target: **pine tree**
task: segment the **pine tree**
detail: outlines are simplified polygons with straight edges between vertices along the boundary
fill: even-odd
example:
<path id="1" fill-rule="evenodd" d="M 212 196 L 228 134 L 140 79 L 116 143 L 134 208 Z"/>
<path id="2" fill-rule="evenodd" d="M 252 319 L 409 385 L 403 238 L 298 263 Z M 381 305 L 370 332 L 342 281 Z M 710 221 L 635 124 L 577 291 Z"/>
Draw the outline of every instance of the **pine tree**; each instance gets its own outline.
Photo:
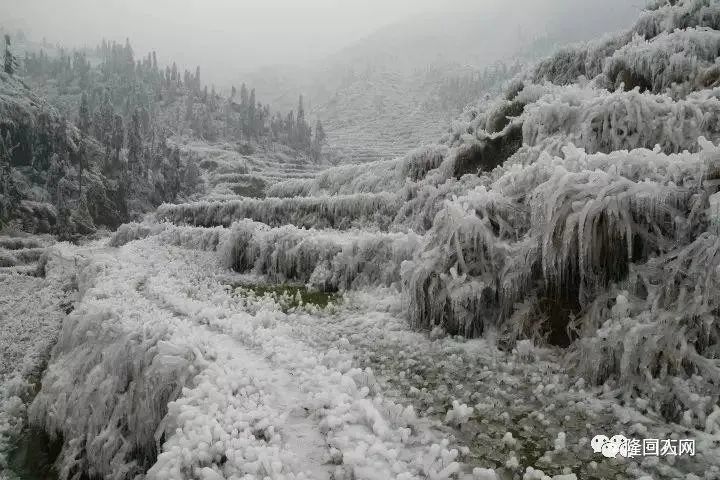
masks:
<path id="1" fill-rule="evenodd" d="M 12 75 L 15 73 L 17 66 L 17 61 L 11 51 L 11 40 L 9 34 L 4 34 L 5 42 L 4 67 L 5 74 Z"/>
<path id="2" fill-rule="evenodd" d="M 194 105 L 193 98 L 191 95 L 187 95 L 186 97 L 185 112 L 185 119 L 189 121 L 188 122 L 192 123 L 194 115 Z"/>
<path id="3" fill-rule="evenodd" d="M 306 151 L 310 150 L 311 144 L 311 130 L 306 121 L 303 100 L 303 96 L 299 95 L 298 110 L 295 131 L 295 137 L 292 141 L 296 147 Z"/>
<path id="4" fill-rule="evenodd" d="M 114 151 L 114 161 L 116 168 L 119 166 L 120 154 L 124 141 L 124 132 L 123 119 L 121 115 L 117 114 L 114 117 L 113 127 L 111 139 L 111 145 Z"/>
<path id="5" fill-rule="evenodd" d="M 132 115 L 130 126 L 128 133 L 128 159 L 129 169 L 133 172 L 140 172 L 142 169 L 142 141 L 141 118 L 140 111 L 136 108 Z"/>
<path id="6" fill-rule="evenodd" d="M 86 155 L 86 149 L 87 135 L 89 134 L 90 126 L 90 113 L 87 95 L 84 91 L 81 97 L 81 101 L 79 109 L 78 123 L 78 127 L 81 133 L 80 142 L 80 146 L 78 154 L 78 163 L 79 171 L 78 180 L 79 190 L 78 188 L 79 197 L 82 198 L 82 186 L 84 163 L 84 159 Z"/>
<path id="7" fill-rule="evenodd" d="M 50 160 L 48 170 L 45 187 L 48 192 L 53 203 L 57 203 L 57 195 L 58 193 L 57 188 L 59 183 L 67 174 L 67 163 L 61 159 L 57 153 L 54 152 Z"/>
<path id="8" fill-rule="evenodd" d="M 243 110 L 247 108 L 248 104 L 248 91 L 245 83 L 242 83 L 240 91 L 241 101 L 241 109 Z"/>
<path id="9" fill-rule="evenodd" d="M 321 158 L 322 147 L 326 140 L 326 135 L 324 129 L 320 120 L 318 119 L 316 123 L 315 130 L 315 134 L 313 140 L 313 146 L 312 151 L 314 159 L 317 161 Z"/>
<path id="10" fill-rule="evenodd" d="M 115 112 L 111 100 L 109 92 L 106 90 L 103 94 L 102 102 L 99 109 L 95 115 L 95 121 L 93 126 L 95 139 L 106 145 L 110 144 L 110 138 L 113 126 Z"/>
<path id="11" fill-rule="evenodd" d="M 288 145 L 293 143 L 295 136 L 296 126 L 294 114 L 294 111 L 291 110 L 287 115 L 285 122 L 285 141 Z"/>
<path id="12" fill-rule="evenodd" d="M 254 87 L 251 91 L 249 100 L 248 105 L 247 117 L 247 122 L 249 129 L 249 134 L 255 137 L 257 136 L 257 125 L 255 124 L 256 106 L 256 99 L 255 90 Z"/>
<path id="13" fill-rule="evenodd" d="M 81 96 L 81 101 L 79 109 L 78 126 L 81 132 L 86 135 L 90 132 L 90 111 L 87 94 L 84 91 Z"/>
<path id="14" fill-rule="evenodd" d="M 173 148 L 169 156 L 169 169 L 167 179 L 170 197 L 168 200 L 173 201 L 179 193 L 181 187 L 180 183 L 181 177 L 181 158 L 179 148 Z"/>
<path id="15" fill-rule="evenodd" d="M 302 93 L 299 97 L 298 107 L 297 114 L 297 124 L 299 128 L 304 122 L 305 120 L 305 115 L 303 101 L 303 97 Z"/>
<path id="16" fill-rule="evenodd" d="M 0 226 L 9 219 L 15 209 L 20 203 L 22 196 L 13 177 L 13 170 L 11 166 L 11 159 L 14 148 L 10 148 L 9 133 L 8 131 L 7 139 L 3 139 L 0 135 Z"/>

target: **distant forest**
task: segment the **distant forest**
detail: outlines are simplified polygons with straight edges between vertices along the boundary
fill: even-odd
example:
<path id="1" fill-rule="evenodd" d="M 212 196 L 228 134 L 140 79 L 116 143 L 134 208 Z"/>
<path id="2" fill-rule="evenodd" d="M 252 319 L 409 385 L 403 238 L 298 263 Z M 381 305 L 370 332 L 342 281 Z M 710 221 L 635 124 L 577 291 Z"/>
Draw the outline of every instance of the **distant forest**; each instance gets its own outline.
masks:
<path id="1" fill-rule="evenodd" d="M 286 114 L 272 113 L 269 106 L 256 99 L 254 88 L 250 89 L 243 83 L 238 91 L 234 86 L 226 97 L 221 96 L 214 88 L 202 83 L 200 67 L 180 72 L 175 62 L 163 68 L 158 65 L 156 51 L 137 59 L 129 40 L 123 45 L 103 40 L 94 50 L 66 51 L 60 47 L 58 55 L 50 57 L 42 48 L 37 52 L 27 52 L 18 70 L 31 84 L 42 85 L 54 82 L 57 96 L 86 94 L 86 106 L 96 127 L 92 133 L 101 142 L 108 143 L 113 136 L 113 125 L 122 126 L 113 116 L 120 115 L 124 125 L 132 124 L 134 116 L 138 116 L 144 131 L 156 135 L 190 132 L 193 136 L 212 141 L 222 139 L 243 142 L 277 142 L 318 157 L 325 137 L 322 125 L 318 120 L 313 131 L 306 119 L 302 95 L 299 99 L 297 110 Z M 78 122 L 83 111 L 81 107 L 78 112 Z"/>
<path id="2" fill-rule="evenodd" d="M 320 120 L 313 129 L 306 119 L 302 94 L 299 98 L 297 110 L 286 114 L 274 113 L 256 98 L 255 91 L 244 84 L 222 95 L 201 81 L 201 67 L 180 72 L 176 63 L 161 68 L 154 51 L 138 60 L 128 39 L 124 44 L 104 41 L 94 49 L 68 50 L 43 43 L 35 47 L 20 34 L 15 37 L 25 48 L 24 54 L 17 54 L 11 36 L 5 34 L 2 77 L 0 81 L 0 138 L 0 225 L 19 218 L 25 230 L 54 232 L 62 236 L 92 233 L 98 225 L 113 227 L 163 202 L 173 202 L 197 189 L 200 182 L 200 171 L 194 161 L 181 158 L 180 151 L 167 142 L 169 137 L 178 136 L 230 143 L 242 154 L 251 154 L 257 149 L 274 149 L 276 144 L 310 161 L 320 161 L 326 136 Z"/>

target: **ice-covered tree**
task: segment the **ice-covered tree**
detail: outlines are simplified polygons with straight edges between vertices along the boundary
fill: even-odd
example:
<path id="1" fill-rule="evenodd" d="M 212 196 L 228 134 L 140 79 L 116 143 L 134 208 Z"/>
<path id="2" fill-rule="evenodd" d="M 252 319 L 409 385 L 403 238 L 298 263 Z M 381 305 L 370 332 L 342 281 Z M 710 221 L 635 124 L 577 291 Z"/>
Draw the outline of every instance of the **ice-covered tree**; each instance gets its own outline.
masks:
<path id="1" fill-rule="evenodd" d="M 321 157 L 322 147 L 326 140 L 326 134 L 320 119 L 317 119 L 314 132 L 312 153 L 315 160 L 318 161 Z"/>
<path id="2" fill-rule="evenodd" d="M 15 209 L 20 203 L 22 197 L 17 184 L 13 176 L 13 169 L 11 165 L 11 158 L 13 150 L 18 146 L 10 146 L 9 138 L 3 138 L 0 134 L 0 227 L 10 219 Z"/>
<path id="3" fill-rule="evenodd" d="M 4 65 L 4 71 L 9 75 L 13 75 L 16 70 L 18 65 L 17 60 L 11 50 L 11 39 L 9 33 L 4 35 L 5 42 Z"/>
<path id="4" fill-rule="evenodd" d="M 133 112 L 128 132 L 128 136 L 127 140 L 128 148 L 128 162 L 130 171 L 135 172 L 142 172 L 143 168 L 143 159 L 142 157 L 143 147 L 141 117 L 140 109 L 138 108 Z"/>
<path id="5" fill-rule="evenodd" d="M 78 189 L 79 195 L 82 199 L 82 193 L 83 173 L 87 146 L 86 143 L 90 128 L 90 110 L 87 95 L 84 91 L 81 96 L 81 100 L 78 117 L 78 127 L 81 133 L 80 142 L 80 146 L 78 154 Z"/>
<path id="6" fill-rule="evenodd" d="M 78 123 L 77 125 L 81 132 L 86 135 L 89 134 L 91 121 L 90 120 L 91 114 L 88 99 L 86 92 L 82 92 L 81 99 L 79 110 L 78 119 Z"/>
<path id="7" fill-rule="evenodd" d="M 120 153 L 123 146 L 125 133 L 124 130 L 122 115 L 116 114 L 114 117 L 112 134 L 110 143 L 112 148 L 114 152 L 113 163 L 118 164 L 120 160 Z"/>
<path id="8" fill-rule="evenodd" d="M 248 106 L 249 99 L 248 94 L 248 90 L 246 84 L 243 82 L 240 89 L 240 93 L 241 103 L 240 102 L 241 109 L 246 109 Z"/>
<path id="9" fill-rule="evenodd" d="M 250 94 L 248 102 L 248 106 L 246 116 L 246 122 L 248 130 L 247 136 L 250 137 L 250 136 L 255 137 L 257 136 L 257 128 L 255 115 L 256 113 L 256 98 L 255 89 L 251 88 Z"/>

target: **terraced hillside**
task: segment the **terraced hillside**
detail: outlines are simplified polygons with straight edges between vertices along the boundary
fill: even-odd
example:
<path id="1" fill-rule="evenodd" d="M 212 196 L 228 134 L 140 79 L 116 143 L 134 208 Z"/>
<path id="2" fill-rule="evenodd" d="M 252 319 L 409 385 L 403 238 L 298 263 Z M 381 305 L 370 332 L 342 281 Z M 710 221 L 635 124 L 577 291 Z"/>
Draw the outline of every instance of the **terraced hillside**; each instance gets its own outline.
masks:
<path id="1" fill-rule="evenodd" d="M 35 396 L 3 394 L 5 425 L 31 425 L 58 442 L 58 478 L 172 479 L 465 480 L 518 479 L 720 479 L 720 297 L 720 122 L 720 4 L 711 0 L 657 1 L 626 31 L 562 49 L 506 85 L 500 95 L 469 107 L 440 141 L 394 158 L 316 171 L 274 158 L 240 154 L 225 147 L 185 143 L 184 155 L 198 155 L 210 193 L 194 202 L 162 205 L 142 222 L 124 224 L 111 236 L 78 248 L 62 244 L 49 251 L 73 257 L 78 292 Z M 695 455 L 610 456 L 593 451 L 591 439 L 600 433 L 639 439 L 693 439 Z M 265 184 L 252 191 L 242 175 L 257 175 Z M 22 438 L 28 430 L 7 428 L 7 438 Z M 61 264 L 46 264 L 47 278 L 63 270 Z"/>
<path id="2" fill-rule="evenodd" d="M 235 145 L 227 143 L 209 143 L 205 141 L 178 137 L 169 139 L 169 144 L 178 149 L 185 162 L 192 162 L 198 164 L 204 184 L 203 199 L 224 200 L 242 197 L 255 198 L 264 196 L 266 189 L 277 183 L 289 180 L 313 178 L 319 172 L 328 166 L 310 161 L 306 156 L 298 157 L 296 152 L 277 144 L 259 149 L 256 153 L 252 147 L 249 152 Z"/>

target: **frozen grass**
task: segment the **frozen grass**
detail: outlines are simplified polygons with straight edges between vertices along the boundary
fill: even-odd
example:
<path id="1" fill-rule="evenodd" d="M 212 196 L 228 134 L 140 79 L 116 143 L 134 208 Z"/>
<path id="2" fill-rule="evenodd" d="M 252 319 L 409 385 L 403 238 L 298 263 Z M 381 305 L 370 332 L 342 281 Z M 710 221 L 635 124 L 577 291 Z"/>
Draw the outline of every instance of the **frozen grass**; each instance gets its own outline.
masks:
<path id="1" fill-rule="evenodd" d="M 264 224 L 245 220 L 235 223 L 230 229 L 219 249 L 224 265 L 238 272 L 265 275 L 273 282 L 282 283 L 292 281 L 304 283 L 322 291 L 336 291 L 364 285 L 379 284 L 387 285 L 400 281 L 400 263 L 411 258 L 420 241 L 420 237 L 412 233 L 377 233 L 361 231 L 307 230 L 288 225 L 280 228 L 270 228 Z"/>
<path id="2" fill-rule="evenodd" d="M 399 198 L 394 194 L 385 192 L 377 194 L 357 194 L 334 197 L 322 197 L 274 198 L 256 199 L 246 198 L 224 202 L 200 202 L 189 204 L 175 205 L 163 204 L 157 210 L 157 218 L 175 223 L 206 227 L 221 226 L 228 226 L 235 221 L 247 218 L 273 226 L 279 226 L 288 224 L 309 228 L 328 228 L 345 229 L 364 226 L 387 229 L 400 205 Z"/>
<path id="3" fill-rule="evenodd" d="M 417 149 L 398 159 L 379 161 L 363 164 L 341 166 L 325 170 L 312 179 L 293 180 L 276 184 L 268 189 L 268 196 L 287 197 L 330 195 L 346 195 L 362 193 L 396 192 L 404 187 L 407 182 L 416 182 L 424 178 L 427 173 L 440 165 L 448 153 L 447 146 L 429 146 Z"/>
<path id="4" fill-rule="evenodd" d="M 32 437 L 27 421 L 26 411 L 40 387 L 41 378 L 50 356 L 50 350 L 57 337 L 65 310 L 71 306 L 75 292 L 74 272 L 76 249 L 66 244 L 49 247 L 45 267 L 49 270 L 45 276 L 28 276 L 15 273 L 0 275 L 0 367 L 0 473 L 6 470 L 11 479 L 20 478 L 46 478 L 35 476 L 41 474 L 40 469 L 33 469 L 43 463 L 42 452 L 38 451 L 38 457 L 26 462 L 22 457 L 24 451 L 31 456 L 36 452 L 34 447 L 23 450 L 24 446 Z M 47 240 L 29 238 L 18 244 L 18 252 L 24 246 L 45 244 Z M 29 265 L 33 270 L 38 270 L 38 265 Z"/>
<path id="5" fill-rule="evenodd" d="M 287 312 L 299 308 L 306 307 L 324 309 L 338 302 L 340 298 L 337 294 L 323 292 L 309 289 L 302 285 L 274 284 L 234 284 L 230 286 L 235 294 L 243 296 L 268 297 L 278 304 L 282 311 Z"/>

